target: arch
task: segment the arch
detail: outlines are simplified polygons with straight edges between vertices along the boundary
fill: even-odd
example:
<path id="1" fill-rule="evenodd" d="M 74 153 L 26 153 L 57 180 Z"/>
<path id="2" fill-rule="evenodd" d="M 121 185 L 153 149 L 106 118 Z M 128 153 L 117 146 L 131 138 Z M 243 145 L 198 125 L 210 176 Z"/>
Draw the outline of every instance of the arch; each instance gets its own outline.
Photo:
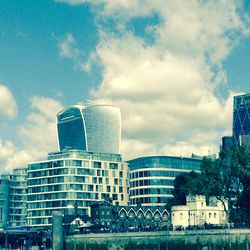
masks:
<path id="1" fill-rule="evenodd" d="M 162 220 L 169 220 L 170 219 L 170 215 L 168 211 L 165 209 L 164 209 L 162 213 Z"/>
<path id="2" fill-rule="evenodd" d="M 154 213 L 154 217 L 156 213 L 159 213 L 161 217 L 162 215 L 161 211 L 157 208 L 154 212 L 153 215 Z"/>
<path id="3" fill-rule="evenodd" d="M 118 213 L 119 218 L 123 217 L 122 218 L 124 217 L 127 217 L 128 215 L 128 214 L 125 208 L 122 208 Z M 125 216 L 123 216 L 123 215 L 124 215 Z"/>
<path id="4" fill-rule="evenodd" d="M 162 217 L 160 212 L 156 210 L 154 214 L 154 219 L 157 220 L 161 220 L 161 216 Z"/>
<path id="5" fill-rule="evenodd" d="M 146 220 L 147 219 L 152 219 L 153 217 L 153 213 L 149 208 L 145 213 Z"/>
<path id="6" fill-rule="evenodd" d="M 134 209 L 130 209 L 128 215 L 129 218 L 135 218 L 136 217 L 136 213 Z"/>
<path id="7" fill-rule="evenodd" d="M 145 218 L 145 213 L 142 208 L 139 208 L 137 212 L 137 216 L 138 218 L 138 214 L 141 213 L 142 213 Z"/>

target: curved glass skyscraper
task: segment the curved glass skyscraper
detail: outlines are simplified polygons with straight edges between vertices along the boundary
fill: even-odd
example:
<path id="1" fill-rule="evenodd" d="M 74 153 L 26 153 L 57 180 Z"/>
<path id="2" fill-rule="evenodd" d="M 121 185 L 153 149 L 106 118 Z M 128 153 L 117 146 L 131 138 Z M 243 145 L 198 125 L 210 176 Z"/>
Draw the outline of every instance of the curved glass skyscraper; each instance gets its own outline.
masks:
<path id="1" fill-rule="evenodd" d="M 120 154 L 121 128 L 121 116 L 119 108 L 111 105 L 92 103 L 87 104 L 79 104 L 65 109 L 57 115 L 57 125 L 59 146 L 60 150 L 69 149 L 73 149 L 84 150 L 94 152 Z"/>

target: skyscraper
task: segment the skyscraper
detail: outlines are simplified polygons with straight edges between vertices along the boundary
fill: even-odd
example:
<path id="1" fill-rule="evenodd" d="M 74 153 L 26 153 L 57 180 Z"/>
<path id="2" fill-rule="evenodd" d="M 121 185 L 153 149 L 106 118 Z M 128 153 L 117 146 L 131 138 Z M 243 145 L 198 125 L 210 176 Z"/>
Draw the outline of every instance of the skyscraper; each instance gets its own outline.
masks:
<path id="1" fill-rule="evenodd" d="M 250 133 L 250 94 L 244 94 L 246 95 L 242 95 L 236 96 L 234 97 L 233 114 L 233 136 L 235 143 L 239 144 L 239 139 L 240 135 L 246 135 Z"/>
<path id="2" fill-rule="evenodd" d="M 59 147 L 61 151 L 65 149 L 73 149 L 84 150 L 94 152 L 120 154 L 121 126 L 121 117 L 119 108 L 114 106 L 94 103 L 88 103 L 86 104 L 79 104 L 65 109 L 57 115 L 57 123 Z"/>

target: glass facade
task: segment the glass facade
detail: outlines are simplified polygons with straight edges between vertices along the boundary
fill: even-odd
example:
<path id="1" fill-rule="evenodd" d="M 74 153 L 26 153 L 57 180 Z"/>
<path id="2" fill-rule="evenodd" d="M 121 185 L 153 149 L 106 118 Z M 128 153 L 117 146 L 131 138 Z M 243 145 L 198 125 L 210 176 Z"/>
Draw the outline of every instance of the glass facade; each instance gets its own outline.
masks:
<path id="1" fill-rule="evenodd" d="M 250 94 L 246 94 L 244 95 L 236 96 L 234 97 L 233 116 L 233 136 L 235 143 L 239 144 L 239 139 L 240 135 L 243 135 L 250 134 Z"/>
<path id="2" fill-rule="evenodd" d="M 68 109 L 61 114 L 58 115 L 58 120 L 57 124 L 58 132 L 59 146 L 60 144 L 60 150 L 67 149 L 67 148 L 83 150 L 87 150 L 85 129 L 83 117 L 80 109 L 73 107 L 69 109 Z"/>
<path id="3" fill-rule="evenodd" d="M 94 202 L 100 201 L 111 198 L 114 205 L 128 205 L 128 191 L 129 183 L 128 164 L 123 162 L 120 155 L 110 154 L 89 153 L 85 151 L 73 150 L 68 150 L 62 152 L 50 153 L 47 161 L 33 163 L 28 165 L 28 183 L 27 214 L 28 224 L 34 226 L 46 226 L 51 224 L 51 216 L 53 210 L 59 210 L 64 214 L 73 214 L 76 207 L 79 214 L 89 214 L 89 206 Z"/>
<path id="4" fill-rule="evenodd" d="M 57 122 L 59 146 L 61 151 L 65 149 L 76 149 L 89 151 L 94 152 L 98 152 L 120 154 L 121 126 L 121 117 L 119 108 L 110 105 L 106 105 L 96 104 L 90 103 L 92 104 L 80 104 L 69 108 L 64 110 L 57 115 Z"/>
<path id="5" fill-rule="evenodd" d="M 182 173 L 193 171 L 200 171 L 201 161 L 197 159 L 177 157 L 165 156 L 151 156 L 149 157 L 143 157 L 128 161 L 130 170 L 130 204 L 133 205 L 139 204 L 147 206 L 164 206 L 172 196 L 172 192 L 174 188 L 174 181 L 175 177 Z"/>

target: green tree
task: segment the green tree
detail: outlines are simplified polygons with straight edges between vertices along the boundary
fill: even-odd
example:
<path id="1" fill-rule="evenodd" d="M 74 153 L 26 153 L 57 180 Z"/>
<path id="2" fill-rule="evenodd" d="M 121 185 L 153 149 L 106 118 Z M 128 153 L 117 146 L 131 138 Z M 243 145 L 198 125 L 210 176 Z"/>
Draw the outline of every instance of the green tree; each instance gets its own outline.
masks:
<path id="1" fill-rule="evenodd" d="M 230 221 L 237 222 L 244 221 L 244 217 L 245 212 L 242 211 L 247 209 L 245 208 L 247 203 L 243 201 L 249 187 L 250 165 L 250 156 L 249 151 L 247 151 L 246 147 L 243 146 L 239 147 L 233 147 L 229 150 L 223 151 L 220 152 L 220 156 L 218 160 L 218 163 L 222 173 L 223 179 L 223 190 L 222 195 L 228 199 L 228 212 Z"/>
<path id="2" fill-rule="evenodd" d="M 201 173 L 198 173 L 193 171 L 188 173 L 184 173 L 176 177 L 174 183 L 174 189 L 173 193 L 174 197 L 174 204 L 178 205 L 182 205 L 186 203 L 186 196 L 189 195 L 204 195 L 205 192 L 203 182 L 203 177 Z"/>

